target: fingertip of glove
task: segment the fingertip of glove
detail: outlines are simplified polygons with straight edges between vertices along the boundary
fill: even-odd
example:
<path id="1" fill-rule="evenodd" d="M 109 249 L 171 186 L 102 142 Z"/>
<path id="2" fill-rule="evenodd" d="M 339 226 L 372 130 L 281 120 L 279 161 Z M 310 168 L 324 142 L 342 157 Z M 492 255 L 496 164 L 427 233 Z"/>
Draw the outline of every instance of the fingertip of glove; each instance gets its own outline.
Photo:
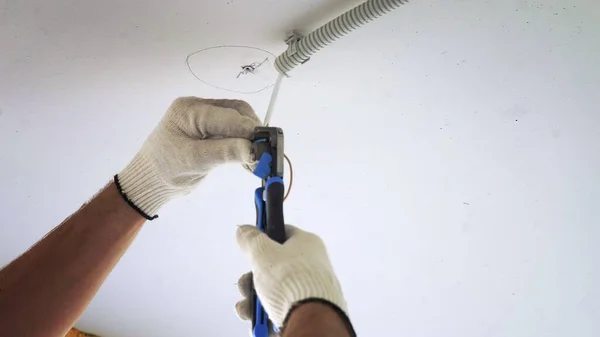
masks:
<path id="1" fill-rule="evenodd" d="M 253 173 L 256 168 L 258 164 L 258 161 L 250 161 L 248 162 L 243 162 L 242 165 L 243 168 L 251 173 Z M 250 158 L 252 159 L 252 154 L 250 154 Z"/>
<path id="2" fill-rule="evenodd" d="M 249 225 L 239 225 L 236 231 L 236 238 L 239 246 L 243 248 L 242 245 L 245 245 L 254 239 L 256 236 L 260 234 L 260 232 L 255 226 Z"/>
<path id="3" fill-rule="evenodd" d="M 271 240 L 262 232 L 254 226 L 250 225 L 243 225 L 239 226 L 236 232 L 236 237 L 237 243 L 241 250 L 252 259 L 253 259 L 268 246 Z"/>
<path id="4" fill-rule="evenodd" d="M 249 227 L 250 228 L 255 228 L 255 226 L 248 224 L 243 224 L 241 225 L 237 225 L 237 231 L 244 230 Z"/>
<path id="5" fill-rule="evenodd" d="M 248 272 L 248 273 L 243 274 L 239 279 L 237 284 L 239 292 L 243 297 L 248 298 L 252 296 L 253 282 L 253 276 L 252 272 Z"/>
<path id="6" fill-rule="evenodd" d="M 250 299 L 244 299 L 240 301 L 238 301 L 235 305 L 235 310 L 237 315 L 239 319 L 246 321 L 252 319 L 252 307 Z"/>

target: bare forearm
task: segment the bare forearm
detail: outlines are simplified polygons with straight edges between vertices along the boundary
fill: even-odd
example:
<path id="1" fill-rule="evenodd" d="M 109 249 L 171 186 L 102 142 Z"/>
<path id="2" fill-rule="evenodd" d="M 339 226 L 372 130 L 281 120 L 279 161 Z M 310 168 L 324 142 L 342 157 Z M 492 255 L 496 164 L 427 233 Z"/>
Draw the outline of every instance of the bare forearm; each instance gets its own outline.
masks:
<path id="1" fill-rule="evenodd" d="M 64 336 L 91 300 L 107 276 L 135 237 L 145 220 L 126 204 L 113 183 L 71 217 L 57 227 L 27 252 L 0 271 L 0 336 Z"/>
<path id="2" fill-rule="evenodd" d="M 292 312 L 282 337 L 351 337 L 350 332 L 339 314 L 327 305 L 315 302 L 312 302 L 301 305 Z"/>

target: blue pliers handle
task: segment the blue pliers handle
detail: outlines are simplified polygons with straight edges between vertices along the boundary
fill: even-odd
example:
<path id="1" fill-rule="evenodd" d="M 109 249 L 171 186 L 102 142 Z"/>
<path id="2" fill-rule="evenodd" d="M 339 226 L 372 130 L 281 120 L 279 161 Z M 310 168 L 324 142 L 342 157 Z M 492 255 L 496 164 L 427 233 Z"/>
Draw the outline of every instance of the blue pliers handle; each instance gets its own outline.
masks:
<path id="1" fill-rule="evenodd" d="M 283 217 L 283 202 L 284 186 L 282 177 L 278 176 L 271 176 L 272 172 L 270 169 L 273 157 L 268 153 L 263 153 L 255 170 L 254 174 L 263 179 L 264 187 L 260 187 L 255 190 L 254 199 L 257 217 L 256 222 L 258 229 L 264 232 L 272 239 L 280 243 L 285 242 L 285 231 Z M 254 307 L 252 332 L 254 337 L 269 337 L 270 324 L 274 332 L 278 333 L 278 327 L 274 326 L 269 320 L 267 313 L 262 305 L 255 291 L 253 293 Z"/>
<path id="2" fill-rule="evenodd" d="M 268 316 L 254 289 L 253 292 L 253 302 L 255 306 L 253 317 L 253 326 L 252 331 L 254 337 L 269 337 L 269 321 Z M 264 218 L 265 206 L 265 202 L 263 198 L 265 188 L 261 187 L 255 190 L 255 196 L 254 198 L 257 215 L 256 219 L 257 223 L 256 224 L 259 229 L 264 232 L 265 230 Z"/>

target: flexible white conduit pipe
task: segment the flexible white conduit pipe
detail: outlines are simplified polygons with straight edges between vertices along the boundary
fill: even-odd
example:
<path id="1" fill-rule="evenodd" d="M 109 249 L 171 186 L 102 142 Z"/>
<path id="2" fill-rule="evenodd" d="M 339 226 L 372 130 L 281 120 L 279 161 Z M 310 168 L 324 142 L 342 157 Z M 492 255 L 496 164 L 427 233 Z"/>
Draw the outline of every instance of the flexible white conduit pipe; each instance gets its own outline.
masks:
<path id="1" fill-rule="evenodd" d="M 391 11 L 408 2 L 408 0 L 368 0 L 327 23 L 306 36 L 295 41 L 288 42 L 289 46 L 287 50 L 277 57 L 274 65 L 279 74 L 275 84 L 263 124 L 268 126 L 271 119 L 281 84 L 284 77 L 288 76 L 288 72 L 297 66 L 306 62 L 315 53 L 322 48 L 343 36 L 369 22 Z"/>
<path id="2" fill-rule="evenodd" d="M 275 68 L 279 73 L 287 76 L 289 71 L 308 60 L 312 55 L 322 48 L 343 36 L 365 24 L 391 11 L 408 2 L 408 0 L 368 0 L 327 23 L 306 36 L 297 41 L 291 43 L 287 51 L 278 56 L 275 61 Z"/>

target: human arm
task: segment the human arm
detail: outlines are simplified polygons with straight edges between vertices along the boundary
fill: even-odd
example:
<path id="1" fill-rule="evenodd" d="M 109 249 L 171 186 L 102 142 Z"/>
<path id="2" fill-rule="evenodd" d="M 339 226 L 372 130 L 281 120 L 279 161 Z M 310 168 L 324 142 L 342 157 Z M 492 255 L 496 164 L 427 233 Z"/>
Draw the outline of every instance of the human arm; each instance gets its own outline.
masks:
<path id="1" fill-rule="evenodd" d="M 250 259 L 252 272 L 243 275 L 238 282 L 238 287 L 244 299 L 236 303 L 236 312 L 242 320 L 251 320 L 254 306 L 252 289 L 254 288 L 271 321 L 278 327 L 284 337 L 322 336 L 327 337 L 352 337 L 356 336 L 348 315 L 347 306 L 341 287 L 333 270 L 323 241 L 316 235 L 286 224 L 286 242 L 281 245 L 253 226 L 245 225 L 239 227 L 236 234 L 239 247 Z"/>
<path id="2" fill-rule="evenodd" d="M 112 183 L 90 202 L 47 235 L 27 252 L 0 271 L 0 336 L 36 337 L 41 336 L 63 336 L 83 311 L 112 269 L 129 246 L 146 219 L 156 218 L 160 207 L 175 197 L 187 194 L 195 188 L 211 169 L 220 164 L 230 162 L 240 162 L 248 166 L 252 160 L 250 153 L 250 140 L 255 126 L 261 125 L 249 104 L 236 100 L 209 100 L 192 97 L 183 97 L 174 101 L 161 121 L 126 168 L 117 175 Z"/>
<path id="3" fill-rule="evenodd" d="M 135 211 L 124 201 L 115 185 L 111 183 L 88 203 L 52 231 L 29 250 L 0 271 L 0 336 L 64 336 L 94 296 L 105 279 L 127 249 L 146 220 Z"/>
<path id="4" fill-rule="evenodd" d="M 328 305 L 317 302 L 310 302 L 300 305 L 290 313 L 285 330 L 282 337 L 351 337 L 349 330 L 338 313 Z"/>

